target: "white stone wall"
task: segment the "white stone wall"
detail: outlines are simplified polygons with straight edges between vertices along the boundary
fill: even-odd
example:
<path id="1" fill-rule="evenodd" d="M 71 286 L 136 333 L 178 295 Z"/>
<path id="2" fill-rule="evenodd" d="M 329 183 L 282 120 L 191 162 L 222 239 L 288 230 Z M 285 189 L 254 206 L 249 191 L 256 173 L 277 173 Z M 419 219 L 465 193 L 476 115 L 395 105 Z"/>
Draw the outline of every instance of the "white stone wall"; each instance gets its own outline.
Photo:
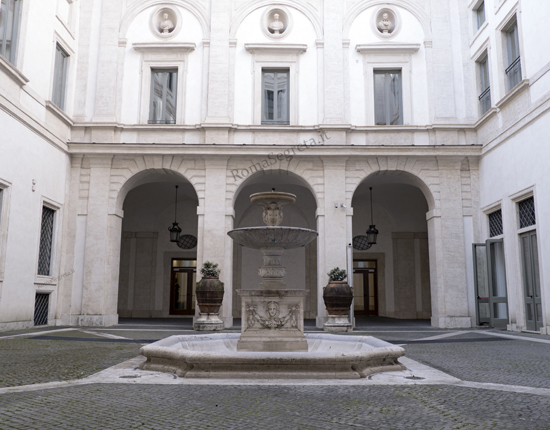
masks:
<path id="1" fill-rule="evenodd" d="M 511 328 L 520 329 L 525 323 L 514 207 L 517 195 L 530 190 L 535 194 L 545 327 L 550 319 L 545 242 L 548 217 L 543 196 L 547 189 L 544 168 L 550 89 L 550 52 L 546 48 L 545 22 L 550 18 L 550 7 L 542 2 L 485 0 L 487 23 L 474 31 L 474 10 L 480 2 L 458 2 L 393 0 L 383 5 L 371 0 L 329 2 L 288 0 L 278 3 L 292 18 L 288 34 L 273 39 L 261 27 L 265 13 L 275 6 L 269 1 L 106 0 L 45 0 L 23 2 L 19 50 L 15 66 L 0 58 L 0 117 L 2 126 L 0 168 L 0 186 L 6 189 L 0 222 L 0 319 L 3 328 L 30 324 L 37 279 L 33 279 L 40 211 L 39 192 L 61 207 L 54 265 L 57 275 L 72 272 L 53 287 L 50 324 L 116 324 L 120 300 L 130 303 L 129 295 L 119 294 L 121 252 L 138 234 L 157 235 L 157 244 L 163 243 L 161 221 L 140 224 L 122 209 L 130 191 L 161 177 L 163 182 L 188 181 L 196 192 L 197 265 L 206 259 L 220 261 L 227 292 L 253 283 L 254 273 L 244 278 L 236 271 L 253 272 L 253 256 L 239 255 L 225 232 L 245 222 L 237 198 L 250 185 L 272 187 L 271 182 L 301 187 L 312 195 L 308 215 L 291 219 L 320 231 L 315 247 L 295 255 L 293 274 L 312 288 L 307 311 L 321 325 L 326 317 L 321 294 L 329 268 L 346 265 L 345 248 L 354 235 L 365 208 L 352 202 L 359 185 L 384 177 L 420 190 L 427 208 L 414 207 L 414 217 L 396 217 L 394 227 L 380 221 L 384 234 L 375 253 L 384 257 L 384 305 L 387 316 L 400 307 L 394 287 L 396 241 L 415 241 L 415 275 L 425 270 L 424 236 L 427 232 L 432 325 L 442 327 L 469 327 L 476 317 L 471 244 L 487 239 L 486 212 L 500 203 L 506 218 L 505 239 Z M 259 97 L 258 77 L 262 66 L 291 68 L 291 126 L 263 126 L 258 122 Z M 401 68 L 403 76 L 404 126 L 380 127 L 373 126 L 372 71 L 377 68 Z M 148 125 L 147 121 L 149 89 L 148 69 L 156 67 L 179 67 L 178 118 L 175 125 Z M 504 31 L 513 18 L 518 21 L 523 82 L 511 92 L 506 88 Z M 53 63 L 56 42 L 69 52 L 66 107 L 63 112 L 51 103 Z M 150 312 L 156 316 L 166 313 L 164 270 L 167 249 L 157 246 Z M 478 61 L 486 51 L 489 59 L 492 109 L 480 119 Z M 179 23 L 172 37 L 159 36 L 151 25 L 152 16 L 162 7 L 172 8 Z M 389 7 L 399 19 L 397 33 L 386 38 L 376 33 L 375 17 L 381 7 Z M 415 283 L 416 312 L 427 317 L 425 278 Z M 272 178 L 265 182 L 249 179 L 259 171 L 289 172 L 291 183 Z M 232 293 L 224 301 L 221 316 L 228 328 L 238 307 Z M 36 180 L 36 190 L 27 196 L 28 180 Z M 388 219 L 399 210 L 392 206 Z"/>

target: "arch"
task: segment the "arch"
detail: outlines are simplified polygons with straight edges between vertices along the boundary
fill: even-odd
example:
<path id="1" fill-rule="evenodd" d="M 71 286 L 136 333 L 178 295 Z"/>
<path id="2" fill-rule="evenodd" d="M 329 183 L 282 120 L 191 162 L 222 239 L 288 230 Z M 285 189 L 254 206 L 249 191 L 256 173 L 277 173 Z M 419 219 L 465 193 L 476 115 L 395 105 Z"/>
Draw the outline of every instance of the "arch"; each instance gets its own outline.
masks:
<path id="1" fill-rule="evenodd" d="M 197 196 L 200 205 L 204 198 L 205 183 L 204 160 L 192 158 L 186 158 L 179 156 L 162 155 L 156 156 L 139 156 L 131 157 L 119 155 L 114 157 L 112 164 L 109 193 L 109 205 L 111 213 L 122 210 L 124 199 L 129 191 L 134 188 L 145 183 L 155 181 L 154 177 L 159 175 L 168 175 L 182 178 L 191 184 Z"/>
<path id="2" fill-rule="evenodd" d="M 195 15 L 201 26 L 203 31 L 203 38 L 208 39 L 210 34 L 210 29 L 206 11 L 198 1 L 192 0 L 138 0 L 127 9 L 121 21 L 119 31 L 119 39 L 125 39 L 128 30 L 131 24 L 138 14 L 150 7 L 160 5 L 167 5 L 180 6 L 186 9 L 194 15 Z"/>
<path id="3" fill-rule="evenodd" d="M 230 30 L 230 38 L 234 39 L 241 24 L 248 15 L 257 9 L 267 6 L 286 6 L 300 11 L 310 20 L 315 30 L 317 39 L 323 39 L 323 30 L 319 15 L 311 5 L 305 2 L 298 0 L 280 0 L 275 3 L 269 0 L 264 0 L 258 1 L 252 0 L 237 9 Z"/>
<path id="4" fill-rule="evenodd" d="M 345 39 L 349 38 L 349 32 L 352 25 L 356 18 L 365 10 L 374 6 L 393 5 L 403 8 L 413 14 L 419 21 L 424 31 L 425 39 L 427 40 L 431 40 L 432 36 L 429 17 L 419 5 L 410 1 L 402 0 L 368 0 L 361 2 L 359 2 L 351 7 L 346 14 L 343 21 L 343 38 Z"/>
<path id="5" fill-rule="evenodd" d="M 346 168 L 346 200 L 350 205 L 354 195 L 359 185 L 367 180 L 374 175 L 384 175 L 389 174 L 397 176 L 400 175 L 405 181 L 403 182 L 415 186 L 421 190 L 428 204 L 429 212 L 440 207 L 439 186 L 439 169 L 436 158 L 402 157 L 374 157 L 361 161 L 348 161 Z"/>
<path id="6" fill-rule="evenodd" d="M 322 165 L 320 173 L 315 169 L 311 162 L 301 162 L 292 160 L 287 166 L 272 166 L 272 168 L 258 169 L 255 166 L 262 163 L 249 160 L 235 160 L 232 162 L 228 163 L 228 176 L 226 192 L 226 201 L 228 206 L 233 207 L 240 193 L 244 187 L 254 183 L 250 179 L 270 175 L 277 176 L 281 175 L 292 178 L 298 183 L 310 191 L 314 198 L 317 207 L 321 207 L 321 200 L 323 197 L 323 180 Z M 244 171 L 250 172 L 243 175 Z"/>

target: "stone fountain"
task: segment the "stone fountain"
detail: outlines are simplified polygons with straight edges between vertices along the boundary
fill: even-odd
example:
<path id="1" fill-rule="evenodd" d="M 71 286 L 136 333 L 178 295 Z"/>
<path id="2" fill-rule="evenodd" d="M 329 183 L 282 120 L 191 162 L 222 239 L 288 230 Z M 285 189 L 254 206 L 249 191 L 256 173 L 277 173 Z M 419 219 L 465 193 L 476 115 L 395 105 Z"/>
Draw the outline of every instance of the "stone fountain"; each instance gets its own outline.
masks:
<path id="1" fill-rule="evenodd" d="M 281 226 L 283 219 L 283 207 L 295 203 L 296 195 L 274 191 L 250 195 L 251 202 L 262 205 L 265 227 L 236 228 L 227 233 L 237 244 L 262 251 L 264 264 L 259 270 L 261 281 L 257 290 L 237 290 L 242 302 L 242 323 L 241 334 L 233 333 L 172 336 L 141 348 L 140 352 L 148 359 L 139 367 L 143 369 L 170 372 L 186 378 L 229 378 L 352 379 L 363 378 L 373 373 L 406 369 L 397 359 L 405 354 L 402 348 L 369 336 L 347 336 L 322 333 L 304 333 L 304 301 L 309 291 L 287 289 L 283 279 L 286 271 L 282 264 L 283 250 L 303 247 L 317 238 L 318 232 L 309 229 Z"/>
<path id="2" fill-rule="evenodd" d="M 309 229 L 290 227 L 279 227 L 283 220 L 283 206 L 293 204 L 297 198 L 292 194 L 272 191 L 267 193 L 258 193 L 250 196 L 251 202 L 264 206 L 263 220 L 267 227 L 240 228 L 227 233 L 237 244 L 250 248 L 260 249 L 263 255 L 263 265 L 259 270 L 259 275 L 263 279 L 258 290 L 236 290 L 242 300 L 242 333 L 237 345 L 238 351 L 308 351 L 308 345 L 304 335 L 303 319 L 305 298 L 309 291 L 287 289 L 283 279 L 287 271 L 281 264 L 283 250 L 303 247 L 317 238 L 318 232 Z"/>

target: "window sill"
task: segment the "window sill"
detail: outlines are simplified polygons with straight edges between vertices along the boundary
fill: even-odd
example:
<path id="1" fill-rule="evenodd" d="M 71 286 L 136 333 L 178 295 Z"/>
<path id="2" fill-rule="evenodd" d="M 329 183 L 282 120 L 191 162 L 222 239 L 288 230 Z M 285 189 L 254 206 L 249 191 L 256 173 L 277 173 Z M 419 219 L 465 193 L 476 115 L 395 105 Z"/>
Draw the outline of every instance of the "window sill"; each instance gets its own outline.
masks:
<path id="1" fill-rule="evenodd" d="M 479 127 L 489 120 L 492 117 L 497 113 L 498 113 L 499 109 L 498 108 L 493 106 L 486 113 L 481 116 L 475 124 L 475 128 Z"/>
<path id="2" fill-rule="evenodd" d="M 74 123 L 70 117 L 57 106 L 52 102 L 48 100 L 47 102 L 46 100 L 46 109 L 51 112 L 60 119 L 67 125 L 73 127 Z"/>
<path id="3" fill-rule="evenodd" d="M 496 108 L 500 109 L 504 106 L 517 95 L 525 89 L 529 87 L 529 79 L 525 79 L 519 83 L 511 90 L 498 102 L 495 105 Z"/>
<path id="4" fill-rule="evenodd" d="M 25 85 L 29 82 L 29 79 L 24 76 L 17 68 L 7 61 L 4 57 L 0 56 L 0 70 L 4 71 L 11 79 L 21 87 Z"/>
<path id="5" fill-rule="evenodd" d="M 488 26 L 488 21 L 485 21 L 480 28 L 476 31 L 470 44 L 470 48 L 475 44 L 477 40 L 484 31 Z"/>

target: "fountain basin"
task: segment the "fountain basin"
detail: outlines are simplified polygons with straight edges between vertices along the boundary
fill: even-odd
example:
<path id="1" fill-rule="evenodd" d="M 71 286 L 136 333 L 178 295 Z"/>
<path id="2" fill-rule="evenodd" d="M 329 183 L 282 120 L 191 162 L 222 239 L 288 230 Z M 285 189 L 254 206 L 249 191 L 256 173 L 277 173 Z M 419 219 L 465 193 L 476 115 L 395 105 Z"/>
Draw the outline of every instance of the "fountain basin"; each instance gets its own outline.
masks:
<path id="1" fill-rule="evenodd" d="M 292 249 L 302 247 L 308 244 L 317 238 L 318 234 L 316 231 L 304 228 L 271 226 L 266 226 L 262 227 L 257 227 L 241 228 L 232 230 L 227 233 L 237 244 L 254 249 L 273 248 Z"/>
<path id="2" fill-rule="evenodd" d="M 308 346 L 308 352 L 259 352 L 237 351 L 237 343 L 240 337 L 239 333 L 224 333 L 220 334 L 171 336 L 141 348 L 140 353 L 146 357 L 147 361 L 141 364 L 140 369 L 173 373 L 184 378 L 295 379 L 360 379 L 374 373 L 405 370 L 405 366 L 398 362 L 398 358 L 405 354 L 404 349 L 370 336 L 346 336 L 321 333 L 305 333 Z"/>

